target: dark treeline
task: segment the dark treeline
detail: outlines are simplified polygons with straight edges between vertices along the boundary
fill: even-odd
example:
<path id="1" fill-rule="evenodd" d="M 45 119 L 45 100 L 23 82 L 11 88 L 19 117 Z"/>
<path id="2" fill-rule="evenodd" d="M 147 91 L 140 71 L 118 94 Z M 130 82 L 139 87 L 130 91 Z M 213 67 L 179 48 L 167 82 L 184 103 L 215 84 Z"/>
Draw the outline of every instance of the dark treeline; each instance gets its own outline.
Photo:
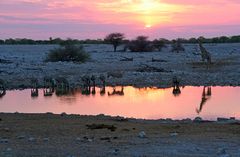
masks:
<path id="1" fill-rule="evenodd" d="M 71 42 L 71 44 L 101 44 L 105 42 L 101 39 L 95 39 L 97 40 L 91 39 L 82 40 L 74 39 L 64 39 L 66 40 L 59 38 L 54 38 L 56 39 L 49 38 L 49 40 L 39 40 L 27 39 L 25 38 L 21 39 L 19 38 L 15 39 L 9 38 L 11 39 L 1 40 L 0 38 L 0 45 L 28 45 L 26 44 L 30 45 L 45 44 L 56 44 L 60 45 Z"/>
<path id="2" fill-rule="evenodd" d="M 91 39 L 82 40 L 74 39 L 68 39 L 54 38 L 49 38 L 49 40 L 39 40 L 27 39 L 25 38 L 21 39 L 19 38 L 15 39 L 9 38 L 11 39 L 1 40 L 0 38 L 0 45 L 22 45 L 27 44 L 31 45 L 44 44 L 62 44 L 71 42 L 73 44 L 103 44 L 108 43 L 103 39 L 95 39 L 97 40 Z M 210 38 L 200 37 L 202 42 L 205 43 L 240 43 L 240 35 L 236 36 L 233 36 L 229 37 L 225 36 L 217 37 Z M 182 43 L 198 43 L 198 39 L 200 38 L 189 38 L 191 39 L 178 38 L 178 40 Z M 161 38 L 162 41 L 165 41 L 166 44 L 171 43 L 177 39 L 171 40 Z M 125 42 L 128 42 L 130 40 L 125 40 Z"/>

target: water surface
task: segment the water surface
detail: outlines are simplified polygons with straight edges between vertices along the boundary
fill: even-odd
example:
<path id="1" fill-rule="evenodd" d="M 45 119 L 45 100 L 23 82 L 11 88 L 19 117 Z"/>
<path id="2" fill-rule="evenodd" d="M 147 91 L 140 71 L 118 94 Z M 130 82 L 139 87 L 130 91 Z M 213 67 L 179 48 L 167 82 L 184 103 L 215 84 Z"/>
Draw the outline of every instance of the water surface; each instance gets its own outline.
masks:
<path id="1" fill-rule="evenodd" d="M 81 90 L 73 90 L 70 94 L 62 96 L 53 95 L 48 97 L 43 97 L 43 90 L 39 90 L 39 96 L 35 98 L 31 97 L 31 91 L 30 89 L 19 91 L 20 90 L 7 91 L 6 95 L 0 98 L 0 112 L 10 112 L 33 113 L 44 113 L 48 112 L 59 113 L 65 112 L 69 114 L 94 115 L 103 114 L 115 116 L 119 115 L 119 116 L 139 118 L 150 119 L 171 118 L 175 119 L 194 118 L 199 115 L 205 119 L 215 120 L 218 117 L 233 117 L 240 118 L 240 87 L 206 87 L 204 92 L 204 87 L 180 87 L 181 93 L 174 96 L 172 88 L 163 89 L 153 88 L 136 88 L 129 86 L 124 88 L 116 87 L 117 92 L 113 93 L 113 87 L 107 87 L 104 95 L 100 95 L 100 89 L 96 88 L 96 95 L 82 95 Z"/>

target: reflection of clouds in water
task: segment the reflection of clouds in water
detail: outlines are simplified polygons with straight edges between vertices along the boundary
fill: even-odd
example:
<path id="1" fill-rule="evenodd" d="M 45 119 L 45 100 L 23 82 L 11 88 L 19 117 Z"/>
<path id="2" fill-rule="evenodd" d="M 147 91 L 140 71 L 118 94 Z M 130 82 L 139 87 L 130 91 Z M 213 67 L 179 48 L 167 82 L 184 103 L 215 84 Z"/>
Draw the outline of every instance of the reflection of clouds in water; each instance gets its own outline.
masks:
<path id="1" fill-rule="evenodd" d="M 175 119 L 194 118 L 199 115 L 196 112 L 196 107 L 199 108 L 199 105 L 203 91 L 203 87 L 185 87 L 180 96 L 176 98 L 172 93 L 172 88 L 161 89 L 153 88 L 142 88 L 140 89 L 132 87 L 124 87 L 124 96 L 117 96 L 109 97 L 107 93 L 103 96 L 100 95 L 100 88 L 96 88 L 96 95 L 82 95 L 80 90 L 75 90 L 68 95 L 60 96 L 53 95 L 49 97 L 43 97 L 43 90 L 40 90 L 39 95 L 35 100 L 31 99 L 31 90 L 15 91 L 7 91 L 7 93 L 0 101 L 0 105 L 1 107 L 0 112 L 11 112 L 34 113 L 44 113 L 48 112 L 59 113 L 65 112 L 71 114 L 96 115 L 101 113 L 114 116 L 118 115 L 126 117 L 144 118 L 148 119 L 171 118 Z M 233 88 L 231 87 L 212 87 L 212 91 L 215 95 L 202 107 L 204 108 L 201 112 L 201 117 L 205 119 L 214 119 L 217 117 L 229 117 L 234 116 L 240 119 L 240 113 L 238 112 L 240 109 L 239 102 L 238 104 L 240 87 Z M 106 92 L 112 92 L 113 87 L 106 87 Z M 121 90 L 121 87 L 117 87 L 117 90 Z M 207 87 L 206 89 L 206 95 L 207 93 Z"/>

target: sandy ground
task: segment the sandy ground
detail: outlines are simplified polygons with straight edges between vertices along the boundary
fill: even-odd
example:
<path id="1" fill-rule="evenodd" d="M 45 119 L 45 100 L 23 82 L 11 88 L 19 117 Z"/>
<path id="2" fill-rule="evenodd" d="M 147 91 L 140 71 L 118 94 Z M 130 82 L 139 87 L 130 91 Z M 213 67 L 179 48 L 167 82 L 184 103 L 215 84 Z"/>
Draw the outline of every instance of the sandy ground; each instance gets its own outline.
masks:
<path id="1" fill-rule="evenodd" d="M 236 44 L 208 44 L 204 45 L 207 50 L 211 52 L 213 63 L 209 69 L 206 69 L 206 65 L 201 62 L 201 56 L 199 54 L 198 46 L 193 44 L 188 44 L 184 45 L 186 51 L 181 53 L 174 53 L 170 51 L 171 47 L 164 48 L 161 52 L 147 52 L 143 53 L 121 52 L 112 52 L 112 45 L 85 45 L 85 50 L 91 54 L 91 60 L 83 64 L 68 63 L 64 62 L 50 63 L 43 62 L 50 49 L 58 46 L 56 45 L 37 45 L 33 46 L 27 45 L 19 45 L 15 46 L 11 45 L 4 45 L 0 46 L 0 78 L 6 80 L 8 89 L 25 88 L 30 87 L 30 80 L 32 77 L 37 78 L 43 85 L 43 76 L 49 76 L 55 78 L 61 76 L 66 77 L 72 86 L 77 86 L 81 85 L 81 76 L 86 75 L 94 75 L 98 76 L 103 73 L 106 76 L 108 72 L 116 72 L 124 74 L 121 78 L 107 78 L 107 85 L 121 85 L 144 86 L 148 86 L 167 87 L 171 86 L 171 81 L 173 76 L 177 76 L 181 81 L 181 85 L 189 85 L 198 86 L 202 85 L 235 86 L 240 86 L 240 43 Z M 153 67 L 165 69 L 168 72 L 141 72 L 137 71 L 145 64 Z M 124 57 L 133 57 L 133 61 L 120 61 Z M 163 60 L 160 62 L 152 62 L 152 58 Z"/>
<path id="2" fill-rule="evenodd" d="M 140 157 L 152 156 L 181 157 L 191 156 L 198 157 L 228 157 L 226 156 L 236 157 L 240 157 L 240 127 L 239 123 L 230 124 L 215 122 L 195 122 L 188 120 L 175 122 L 177 121 L 164 120 L 148 121 L 129 119 L 123 119 L 115 117 L 110 117 L 101 115 L 97 116 L 60 115 L 46 114 L 6 114 L 0 113 L 0 157 L 71 157 L 94 156 L 105 157 L 109 156 Z M 109 125 L 115 127 L 112 131 L 108 129 L 90 129 L 86 126 L 94 124 L 96 126 L 100 124 Z M 143 130 L 145 134 L 139 136 Z"/>

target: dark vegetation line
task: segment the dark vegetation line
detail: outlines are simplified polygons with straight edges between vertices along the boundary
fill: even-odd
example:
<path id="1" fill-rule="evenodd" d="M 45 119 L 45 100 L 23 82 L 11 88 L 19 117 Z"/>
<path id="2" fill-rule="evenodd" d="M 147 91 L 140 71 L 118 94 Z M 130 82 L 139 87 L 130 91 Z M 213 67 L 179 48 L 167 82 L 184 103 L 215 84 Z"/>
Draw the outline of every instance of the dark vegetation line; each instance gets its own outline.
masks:
<path id="1" fill-rule="evenodd" d="M 48 44 L 60 44 L 71 41 L 72 43 L 70 44 L 104 44 L 109 43 L 109 42 L 103 39 L 88 39 L 84 40 L 72 39 L 71 40 L 67 39 L 66 40 L 59 38 L 54 38 L 54 39 L 50 37 L 48 40 L 36 40 L 23 38 L 12 39 L 12 38 L 4 40 L 1 40 L 0 38 L 0 45 L 29 45 Z M 205 43 L 240 43 L 240 35 L 236 35 L 238 36 L 233 36 L 229 37 L 225 36 L 210 38 L 200 37 L 202 42 Z M 198 43 L 198 39 L 200 38 L 192 38 L 188 39 L 180 38 L 172 40 L 164 39 L 165 38 L 162 38 L 158 39 L 154 39 L 156 40 L 160 40 L 167 44 L 172 43 L 177 40 L 178 40 L 182 43 Z M 123 42 L 127 43 L 131 40 L 126 39 Z"/>

